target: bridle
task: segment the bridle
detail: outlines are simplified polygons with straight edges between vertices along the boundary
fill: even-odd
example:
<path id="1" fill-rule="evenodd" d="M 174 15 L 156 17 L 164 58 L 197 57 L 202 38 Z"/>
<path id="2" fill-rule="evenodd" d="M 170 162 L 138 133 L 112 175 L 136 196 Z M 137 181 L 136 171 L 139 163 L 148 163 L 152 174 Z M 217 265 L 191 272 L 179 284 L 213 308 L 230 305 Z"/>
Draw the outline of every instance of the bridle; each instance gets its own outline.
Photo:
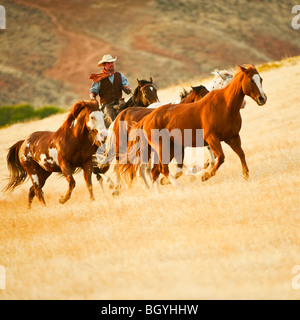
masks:
<path id="1" fill-rule="evenodd" d="M 151 86 L 156 90 L 157 90 L 155 86 L 151 83 L 148 83 L 144 85 L 139 89 L 147 101 L 148 100 L 150 104 L 150 102 L 146 97 L 146 95 L 144 89 L 147 87 Z M 136 102 L 135 101 L 132 92 L 131 94 L 132 100 L 135 106 L 137 106 Z"/>

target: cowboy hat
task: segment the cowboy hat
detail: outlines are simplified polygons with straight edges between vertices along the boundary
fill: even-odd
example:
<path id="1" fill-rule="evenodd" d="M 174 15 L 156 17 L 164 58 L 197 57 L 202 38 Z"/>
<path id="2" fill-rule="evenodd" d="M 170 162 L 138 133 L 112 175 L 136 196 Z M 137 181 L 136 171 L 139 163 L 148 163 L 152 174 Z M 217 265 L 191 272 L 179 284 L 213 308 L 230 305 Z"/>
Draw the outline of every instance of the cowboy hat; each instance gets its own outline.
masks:
<path id="1" fill-rule="evenodd" d="M 106 55 L 105 54 L 99 62 L 98 61 L 98 65 L 99 67 L 103 66 L 103 63 L 109 62 L 113 62 L 117 60 L 117 57 L 113 58 L 111 55 L 107 54 Z"/>

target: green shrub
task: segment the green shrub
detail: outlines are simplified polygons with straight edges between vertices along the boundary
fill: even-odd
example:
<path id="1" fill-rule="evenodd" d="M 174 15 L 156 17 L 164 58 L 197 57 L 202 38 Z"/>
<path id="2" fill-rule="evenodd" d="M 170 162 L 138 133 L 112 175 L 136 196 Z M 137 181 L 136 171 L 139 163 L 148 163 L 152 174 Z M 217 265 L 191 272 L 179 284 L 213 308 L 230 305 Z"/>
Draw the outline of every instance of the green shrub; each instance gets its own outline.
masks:
<path id="1" fill-rule="evenodd" d="M 36 119 L 41 119 L 45 118 L 54 114 L 66 112 L 64 110 L 54 106 L 45 106 L 41 108 L 35 108 L 28 104 L 21 104 L 19 105 L 9 105 L 0 107 L 0 127 L 6 126 L 18 122 L 22 122 L 31 120 Z"/>
<path id="2" fill-rule="evenodd" d="M 41 108 L 35 110 L 35 114 L 36 118 L 41 119 L 48 117 L 54 114 L 61 113 L 65 112 L 65 110 L 59 108 L 54 106 L 45 106 Z"/>

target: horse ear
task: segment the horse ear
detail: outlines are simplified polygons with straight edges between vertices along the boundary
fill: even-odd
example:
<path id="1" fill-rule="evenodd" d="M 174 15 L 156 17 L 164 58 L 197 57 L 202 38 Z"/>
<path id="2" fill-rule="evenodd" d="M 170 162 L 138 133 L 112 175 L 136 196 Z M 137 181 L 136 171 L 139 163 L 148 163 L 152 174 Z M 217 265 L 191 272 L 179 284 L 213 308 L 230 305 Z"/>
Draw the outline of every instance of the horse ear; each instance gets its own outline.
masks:
<path id="1" fill-rule="evenodd" d="M 151 76 L 150 78 L 150 82 L 153 83 L 153 80 Z"/>
<path id="2" fill-rule="evenodd" d="M 137 79 L 138 85 L 141 86 L 142 86 L 142 85 L 139 79 Z"/>
<path id="3" fill-rule="evenodd" d="M 78 118 L 77 117 L 82 110 L 85 106 L 85 102 L 84 101 L 80 101 L 78 102 L 73 106 L 72 113 L 74 117 L 74 118 Z"/>
<path id="4" fill-rule="evenodd" d="M 217 70 L 218 75 L 224 80 L 226 80 L 226 78 L 223 74 L 218 71 Z"/>
<path id="5" fill-rule="evenodd" d="M 240 65 L 238 65 L 238 67 L 241 71 L 245 73 L 247 69 L 247 68 L 244 67 Z"/>

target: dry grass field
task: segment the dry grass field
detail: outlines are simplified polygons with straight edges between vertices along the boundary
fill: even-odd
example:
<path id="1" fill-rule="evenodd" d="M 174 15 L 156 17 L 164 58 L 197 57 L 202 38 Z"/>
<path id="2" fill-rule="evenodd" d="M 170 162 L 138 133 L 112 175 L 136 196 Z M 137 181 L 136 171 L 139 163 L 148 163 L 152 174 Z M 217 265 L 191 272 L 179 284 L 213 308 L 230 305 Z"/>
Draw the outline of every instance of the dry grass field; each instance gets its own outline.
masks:
<path id="1" fill-rule="evenodd" d="M 67 189 L 66 180 L 53 174 L 44 188 L 47 207 L 42 207 L 35 198 L 32 210 L 26 210 L 29 182 L 25 183 L 11 195 L 0 193 L 0 264 L 6 270 L 6 290 L 0 290 L 0 299 L 300 299 L 300 291 L 292 288 L 292 268 L 300 263 L 300 214 L 299 195 L 300 173 L 300 120 L 299 116 L 300 56 L 281 62 L 278 68 L 261 66 L 264 89 L 269 99 L 265 106 L 259 107 L 248 97 L 246 108 L 242 110 L 243 124 L 241 136 L 250 171 L 250 179 L 244 182 L 239 158 L 224 143 L 225 161 L 215 177 L 204 183 L 199 180 L 192 181 L 186 176 L 181 178 L 182 190 L 177 190 L 172 186 L 162 186 L 160 193 L 144 191 L 138 179 L 131 190 L 125 190 L 115 199 L 106 185 L 104 194 L 94 178 L 95 201 L 90 203 L 82 174 L 75 176 L 77 184 L 70 201 L 63 206 L 58 203 L 59 196 Z M 8 175 L 5 159 L 8 147 L 18 140 L 37 130 L 45 129 L 56 130 L 66 115 L 58 115 L 39 121 L 18 124 L 0 130 L 0 157 L 1 189 L 6 185 L 4 178 Z M 177 98 L 182 86 L 158 92 L 162 100 Z"/>

